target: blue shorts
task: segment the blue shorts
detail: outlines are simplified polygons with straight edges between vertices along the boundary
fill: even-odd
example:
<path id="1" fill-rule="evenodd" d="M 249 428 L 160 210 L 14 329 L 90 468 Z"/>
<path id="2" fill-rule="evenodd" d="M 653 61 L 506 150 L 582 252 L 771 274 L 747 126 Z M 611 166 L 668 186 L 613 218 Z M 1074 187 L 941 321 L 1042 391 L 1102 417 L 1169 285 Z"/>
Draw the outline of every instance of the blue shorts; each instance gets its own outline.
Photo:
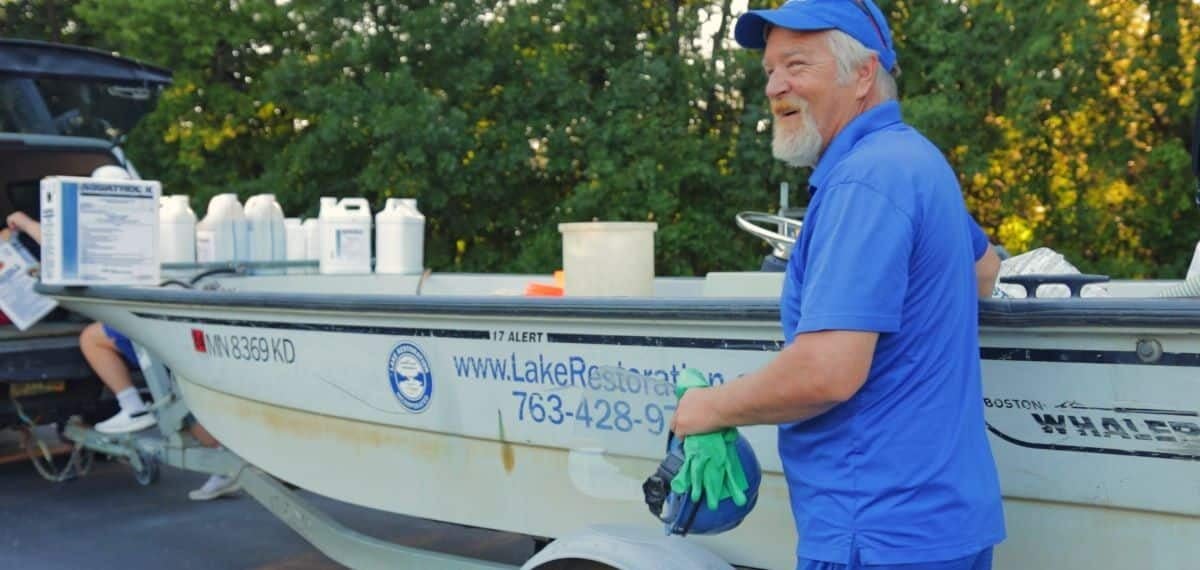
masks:
<path id="1" fill-rule="evenodd" d="M 140 367 L 136 352 L 130 339 L 118 331 L 102 323 L 103 332 L 115 345 L 128 364 L 136 368 Z"/>
<path id="2" fill-rule="evenodd" d="M 992 566 L 993 548 L 989 547 L 975 554 L 961 558 L 946 561 L 902 564 L 867 565 L 855 563 L 851 565 L 804 559 L 798 560 L 797 570 L 849 570 L 853 569 L 870 570 L 991 570 Z"/>

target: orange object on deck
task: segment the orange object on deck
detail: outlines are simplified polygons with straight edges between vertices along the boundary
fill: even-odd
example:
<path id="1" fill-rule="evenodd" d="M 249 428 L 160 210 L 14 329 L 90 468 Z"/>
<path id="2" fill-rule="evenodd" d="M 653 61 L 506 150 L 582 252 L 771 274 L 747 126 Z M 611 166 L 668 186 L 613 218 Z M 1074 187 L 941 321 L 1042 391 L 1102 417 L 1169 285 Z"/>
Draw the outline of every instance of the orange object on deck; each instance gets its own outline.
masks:
<path id="1" fill-rule="evenodd" d="M 563 296 L 563 288 L 560 286 L 535 282 L 527 284 L 525 291 L 525 296 L 542 296 L 559 297 Z"/>

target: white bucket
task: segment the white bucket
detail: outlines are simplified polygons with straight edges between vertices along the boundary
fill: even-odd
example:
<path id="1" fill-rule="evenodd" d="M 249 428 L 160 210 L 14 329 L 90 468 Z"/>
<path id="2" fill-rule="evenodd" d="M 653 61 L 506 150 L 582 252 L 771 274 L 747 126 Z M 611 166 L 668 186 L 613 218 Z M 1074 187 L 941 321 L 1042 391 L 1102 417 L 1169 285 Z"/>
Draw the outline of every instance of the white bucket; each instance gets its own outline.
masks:
<path id="1" fill-rule="evenodd" d="M 384 207 L 376 216 L 376 273 L 387 274 L 419 274 L 424 270 L 423 261 L 423 246 L 425 217 L 418 211 L 416 199 L 389 198 Z"/>
<path id="2" fill-rule="evenodd" d="M 196 256 L 198 262 L 231 262 L 246 259 L 247 252 L 245 218 L 242 206 L 235 194 L 227 193 L 214 196 L 210 199 L 205 217 L 196 225 Z"/>
<path id="3" fill-rule="evenodd" d="M 651 222 L 583 222 L 558 224 L 563 237 L 563 265 L 565 281 L 564 295 L 573 296 L 621 297 L 626 296 L 652 296 L 654 275 L 654 235 L 658 224 Z"/>
<path id="4" fill-rule="evenodd" d="M 321 254 L 319 263 L 321 274 L 371 274 L 371 232 L 372 218 L 368 201 L 364 198 L 344 198 L 333 206 L 321 205 L 320 232 Z"/>
<path id="5" fill-rule="evenodd" d="M 169 263 L 173 262 L 194 263 L 196 259 L 196 233 L 197 217 L 190 207 L 188 195 L 170 195 L 161 198 L 158 216 L 159 228 L 159 263 Z"/>
<path id="6" fill-rule="evenodd" d="M 248 250 L 247 261 L 283 261 L 287 258 L 286 235 L 283 210 L 272 194 L 259 194 L 249 198 L 245 205 L 244 212 L 246 219 Z"/>

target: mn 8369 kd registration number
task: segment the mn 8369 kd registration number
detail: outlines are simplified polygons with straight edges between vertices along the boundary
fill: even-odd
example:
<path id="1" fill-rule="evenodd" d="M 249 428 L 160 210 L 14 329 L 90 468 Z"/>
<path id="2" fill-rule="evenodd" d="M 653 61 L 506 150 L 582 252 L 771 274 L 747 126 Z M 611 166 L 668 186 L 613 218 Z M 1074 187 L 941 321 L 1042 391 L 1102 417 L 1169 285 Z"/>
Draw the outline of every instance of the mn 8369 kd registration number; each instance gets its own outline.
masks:
<path id="1" fill-rule="evenodd" d="M 296 350 L 293 341 L 287 338 L 251 335 L 224 334 L 193 331 L 193 340 L 198 351 L 207 353 L 211 357 L 264 363 L 271 362 L 286 364 L 293 364 L 296 359 Z M 196 338 L 196 333 L 200 333 L 201 338 Z"/>

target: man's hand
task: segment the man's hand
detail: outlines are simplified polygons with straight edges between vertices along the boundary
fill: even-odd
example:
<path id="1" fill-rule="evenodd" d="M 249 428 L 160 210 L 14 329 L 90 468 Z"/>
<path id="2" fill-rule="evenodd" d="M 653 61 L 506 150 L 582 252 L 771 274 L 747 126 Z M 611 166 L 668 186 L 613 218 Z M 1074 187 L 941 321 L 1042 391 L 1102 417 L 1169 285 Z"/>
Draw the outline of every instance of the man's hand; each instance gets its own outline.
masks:
<path id="1" fill-rule="evenodd" d="M 716 409 L 717 399 L 717 391 L 711 388 L 689 390 L 679 401 L 671 422 L 671 430 L 679 437 L 700 434 L 711 433 L 729 426 L 721 422 Z"/>
<path id="2" fill-rule="evenodd" d="M 695 434 L 710 433 L 729 426 L 720 423 L 716 413 L 714 394 L 703 374 L 692 368 L 687 368 L 681 374 L 676 387 L 676 395 L 679 401 L 671 422 L 671 430 L 679 437 Z"/>
<path id="3" fill-rule="evenodd" d="M 19 211 L 15 211 L 7 217 L 6 224 L 8 228 L 17 231 L 24 231 L 33 221 L 30 217 L 23 212 Z"/>
<path id="4" fill-rule="evenodd" d="M 41 239 L 41 231 L 40 224 L 21 211 L 15 211 L 7 217 L 6 222 L 7 227 L 14 231 L 26 233 L 36 241 L 40 243 Z"/>

